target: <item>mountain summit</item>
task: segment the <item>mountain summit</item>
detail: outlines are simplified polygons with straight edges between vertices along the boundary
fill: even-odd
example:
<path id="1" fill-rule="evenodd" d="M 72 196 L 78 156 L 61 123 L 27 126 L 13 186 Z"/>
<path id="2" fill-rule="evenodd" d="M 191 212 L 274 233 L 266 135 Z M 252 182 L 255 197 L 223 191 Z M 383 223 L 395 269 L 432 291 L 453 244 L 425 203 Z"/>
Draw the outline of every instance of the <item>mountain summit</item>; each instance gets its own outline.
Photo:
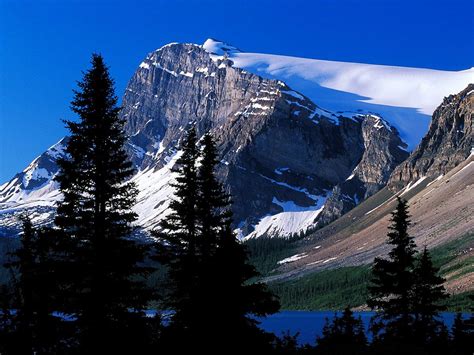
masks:
<path id="1" fill-rule="evenodd" d="M 273 236 L 288 236 L 304 232 L 330 222 L 385 186 L 393 169 L 408 156 L 407 145 L 400 136 L 414 137 L 411 127 L 424 125 L 416 109 L 371 103 L 383 101 L 379 96 L 365 97 L 364 102 L 352 92 L 366 90 L 368 81 L 376 81 L 378 86 L 399 94 L 398 103 L 406 103 L 400 95 L 404 84 L 409 92 L 414 80 L 405 80 L 407 71 L 424 82 L 431 80 L 444 80 L 443 91 L 471 78 L 472 71 L 454 73 L 323 61 L 243 52 L 223 42 L 209 39 L 203 45 L 172 43 L 151 52 L 138 67 L 125 90 L 121 114 L 126 121 L 126 132 L 129 137 L 128 151 L 137 171 L 133 178 L 140 191 L 135 209 L 139 216 L 138 224 L 146 229 L 155 228 L 161 219 L 169 213 L 169 201 L 174 192 L 170 184 L 174 177 L 171 170 L 180 153 L 180 142 L 190 124 L 194 125 L 200 137 L 209 130 L 216 138 L 221 159 L 218 174 L 234 198 L 235 227 L 242 237 Z M 55 154 L 60 154 L 64 142 L 60 142 L 34 161 L 25 171 L 0 187 L 0 220 L 4 233 L 13 233 L 16 227 L 15 216 L 23 210 L 30 210 L 34 222 L 45 223 L 51 220 L 55 201 L 60 198 L 53 178 L 57 171 L 54 161 Z M 330 88 L 350 72 L 348 90 L 344 92 Z M 435 95 L 427 88 L 421 102 L 429 101 Z M 359 89 L 355 89 L 354 82 L 359 82 Z"/>

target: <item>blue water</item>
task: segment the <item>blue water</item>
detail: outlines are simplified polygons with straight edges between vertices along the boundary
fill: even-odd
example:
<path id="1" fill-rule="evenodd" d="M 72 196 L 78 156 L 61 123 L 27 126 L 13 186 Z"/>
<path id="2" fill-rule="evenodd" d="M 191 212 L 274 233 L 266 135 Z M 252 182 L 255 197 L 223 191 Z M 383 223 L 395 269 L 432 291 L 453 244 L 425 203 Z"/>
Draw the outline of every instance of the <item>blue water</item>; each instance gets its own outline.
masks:
<path id="1" fill-rule="evenodd" d="M 322 334 L 322 330 L 324 326 L 326 318 L 332 319 L 334 315 L 334 311 L 283 311 L 263 319 L 259 319 L 261 322 L 260 327 L 265 330 L 273 333 L 277 335 L 281 335 L 287 331 L 291 334 L 300 333 L 298 340 L 300 344 L 314 344 L 317 336 Z M 374 312 L 354 312 L 355 317 L 361 317 L 367 332 L 371 317 L 374 315 Z M 449 330 L 454 322 L 455 313 L 444 312 L 440 315 Z M 370 340 L 371 334 L 367 333 Z M 465 313 L 464 317 L 469 316 Z"/>

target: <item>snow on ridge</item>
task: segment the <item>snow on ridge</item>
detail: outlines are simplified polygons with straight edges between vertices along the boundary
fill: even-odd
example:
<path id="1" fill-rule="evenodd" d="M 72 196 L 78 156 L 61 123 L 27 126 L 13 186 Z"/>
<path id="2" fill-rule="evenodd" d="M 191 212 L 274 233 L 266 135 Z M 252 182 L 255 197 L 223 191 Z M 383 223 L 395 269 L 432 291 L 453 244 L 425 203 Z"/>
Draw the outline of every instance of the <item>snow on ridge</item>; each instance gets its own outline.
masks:
<path id="1" fill-rule="evenodd" d="M 309 98 L 318 105 L 332 112 L 355 111 L 361 109 L 366 112 L 377 111 L 390 122 L 390 126 L 395 126 L 408 146 L 408 151 L 414 149 L 427 131 L 432 113 L 445 97 L 463 90 L 469 83 L 474 82 L 474 68 L 458 71 L 447 71 L 431 69 L 312 59 L 270 54 L 243 52 L 236 47 L 222 41 L 210 38 L 201 45 L 186 43 L 181 44 L 197 46 L 204 49 L 215 62 L 228 58 L 232 61 L 234 67 L 282 82 L 282 86 L 289 85 L 292 90 L 285 92 L 299 99 L 300 93 Z M 173 42 L 163 46 L 154 52 L 180 43 Z M 176 77 L 177 72 L 161 68 Z M 150 66 L 145 61 L 140 67 Z M 337 115 L 328 117 L 337 121 Z M 222 68 L 228 64 L 220 63 Z"/>
<path id="2" fill-rule="evenodd" d="M 414 182 L 410 181 L 409 184 L 405 187 L 403 191 L 400 195 L 401 196 L 403 195 L 417 186 L 424 181 L 427 177 L 428 176 L 423 176 Z"/>
<path id="3" fill-rule="evenodd" d="M 167 158 L 167 164 L 162 168 L 156 171 L 151 167 L 137 173 L 131 180 L 136 183 L 139 192 L 137 196 L 137 201 L 133 209 L 138 215 L 138 220 L 135 222 L 146 229 L 151 229 L 155 227 L 161 219 L 170 213 L 169 205 L 174 193 L 174 188 L 170 185 L 176 174 L 172 172 L 172 168 L 182 154 L 182 151 L 177 151 Z"/>
<path id="4" fill-rule="evenodd" d="M 255 230 L 248 235 L 243 239 L 249 239 L 259 237 L 265 235 L 271 237 L 289 237 L 296 233 L 305 232 L 314 225 L 315 221 L 324 208 L 324 203 L 329 195 L 327 192 L 325 196 L 313 196 L 313 198 L 317 198 L 315 205 L 306 207 L 297 205 L 294 201 L 281 201 L 274 197 L 272 202 L 282 208 L 284 211 L 273 215 L 268 215 L 262 218 L 255 226 Z"/>
<path id="5" fill-rule="evenodd" d="M 351 175 L 347 178 L 346 179 L 345 181 L 348 181 L 354 178 L 355 174 L 354 170 Z"/>
<path id="6" fill-rule="evenodd" d="M 442 102 L 444 97 L 463 90 L 470 82 L 474 82 L 474 68 L 461 71 L 447 71 L 428 69 L 311 59 L 269 54 L 243 52 L 223 42 L 210 39 L 205 42 L 203 46 L 213 60 L 223 59 L 225 55 L 233 62 L 233 66 L 261 76 L 283 81 L 291 87 L 295 93 L 302 93 L 318 105 L 332 112 L 378 111 L 384 118 L 390 122 L 390 126 L 395 126 L 410 150 L 414 149 L 427 131 L 433 110 Z M 330 116 L 325 115 L 337 121 L 337 115 Z"/>
<path id="7" fill-rule="evenodd" d="M 236 53 L 241 51 L 237 48 L 224 42 L 211 38 L 209 38 L 203 43 L 202 48 L 208 52 L 208 53 L 220 56 L 231 53 Z"/>
<path id="8" fill-rule="evenodd" d="M 470 82 L 474 82 L 474 68 L 461 71 L 444 71 L 440 70 L 393 66 L 333 61 L 254 53 L 231 52 L 231 57 L 236 67 L 247 68 L 257 66 L 265 72 L 283 77 L 294 75 L 331 89 L 343 91 L 366 97 L 363 101 L 392 106 L 409 107 L 421 110 L 425 114 L 431 115 L 434 110 L 441 102 L 444 96 L 461 91 Z M 438 85 L 441 81 L 445 85 Z"/>
<path id="9" fill-rule="evenodd" d="M 300 254 L 296 254 L 287 258 L 283 259 L 279 261 L 278 262 L 279 266 L 280 265 L 287 263 L 290 263 L 301 259 L 307 257 L 307 255 L 306 253 L 302 253 Z"/>
<path id="10" fill-rule="evenodd" d="M 53 159 L 57 159 L 62 156 L 66 154 L 65 149 L 66 148 L 63 142 L 65 138 L 63 138 L 47 149 L 46 153 L 48 155 Z"/>
<path id="11" fill-rule="evenodd" d="M 376 119 L 374 126 L 376 128 L 379 130 L 384 127 L 389 131 L 390 131 L 391 133 L 392 129 L 388 123 L 388 122 L 383 119 L 382 117 L 372 114 L 368 115 Z"/>
<path id="12" fill-rule="evenodd" d="M 29 182 L 33 180 L 33 181 L 38 180 L 49 179 L 54 175 L 46 169 L 35 166 L 35 167 L 26 171 L 24 176 L 23 179 L 23 184 L 24 186 L 28 186 Z"/>

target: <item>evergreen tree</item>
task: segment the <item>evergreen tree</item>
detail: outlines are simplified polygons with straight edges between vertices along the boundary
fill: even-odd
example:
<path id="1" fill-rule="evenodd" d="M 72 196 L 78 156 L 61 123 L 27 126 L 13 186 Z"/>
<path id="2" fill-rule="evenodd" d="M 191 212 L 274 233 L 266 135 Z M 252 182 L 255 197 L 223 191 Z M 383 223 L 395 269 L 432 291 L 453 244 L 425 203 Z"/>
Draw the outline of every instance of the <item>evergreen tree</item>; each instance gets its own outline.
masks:
<path id="1" fill-rule="evenodd" d="M 446 308 L 446 307 L 439 304 L 448 297 L 445 291 L 443 284 L 445 280 L 438 275 L 439 269 L 434 267 L 429 253 L 426 246 L 423 251 L 419 256 L 414 271 L 414 284 L 412 292 L 412 307 L 415 318 L 413 331 L 415 340 L 425 346 L 438 344 L 443 333 L 443 324 L 438 318 L 438 313 Z M 444 342 L 447 343 L 447 338 Z"/>
<path id="2" fill-rule="evenodd" d="M 327 318 L 326 323 L 323 329 L 323 336 L 317 338 L 317 345 L 316 349 L 318 354 L 364 354 L 367 350 L 367 340 L 361 318 L 356 319 L 349 307 L 346 307 L 341 316 L 339 318 L 336 313 L 331 323 Z"/>
<path id="3" fill-rule="evenodd" d="M 393 246 L 388 255 L 388 259 L 375 258 L 372 271 L 373 277 L 369 286 L 369 298 L 367 302 L 370 307 L 379 311 L 378 316 L 379 321 L 374 320 L 372 328 L 376 336 L 388 343 L 401 344 L 410 342 L 414 320 L 412 312 L 412 292 L 415 281 L 413 271 L 415 260 L 415 244 L 412 237 L 408 233 L 408 228 L 410 224 L 407 202 L 398 198 L 397 208 L 392 214 L 390 230 L 388 234 L 388 243 Z"/>
<path id="4" fill-rule="evenodd" d="M 262 284 L 250 284 L 249 280 L 258 275 L 253 267 L 248 264 L 246 250 L 236 239 L 231 227 L 230 198 L 216 178 L 215 169 L 218 162 L 215 146 L 212 137 L 207 133 L 202 140 L 202 154 L 197 147 L 195 130 L 191 128 L 183 144 L 182 154 L 177 163 L 178 178 L 175 186 L 177 199 L 171 202 L 172 213 L 162 225 L 163 233 L 155 232 L 155 236 L 160 237 L 161 254 L 170 258 L 165 263 L 169 266 L 172 289 L 169 304 L 175 312 L 169 330 L 171 342 L 174 350 L 187 351 L 199 349 L 203 351 L 218 352 L 228 348 L 237 349 L 269 350 L 272 337 L 258 329 L 257 322 L 252 315 L 263 316 L 278 310 L 278 304 Z"/>
<path id="5" fill-rule="evenodd" d="M 181 146 L 181 155 L 177 160 L 173 172 L 177 174 L 176 181 L 173 185 L 176 198 L 171 201 L 170 206 L 172 213 L 160 224 L 161 232 L 153 231 L 154 236 L 158 239 L 156 259 L 168 267 L 170 293 L 165 301 L 165 307 L 174 311 L 171 323 L 167 335 L 169 347 L 191 345 L 190 337 L 198 331 L 204 310 L 198 299 L 199 274 L 198 265 L 200 251 L 197 244 L 198 227 L 197 216 L 197 207 L 198 189 L 196 161 L 199 155 L 195 130 L 192 126 L 187 132 Z M 181 343 L 178 338 L 187 340 Z"/>
<path id="6" fill-rule="evenodd" d="M 79 116 L 78 122 L 66 121 L 70 134 L 66 149 L 68 157 L 58 161 L 60 171 L 57 177 L 64 199 L 59 203 L 55 222 L 63 234 L 63 239 L 57 246 L 57 255 L 63 258 L 63 266 L 68 270 L 69 283 L 62 287 L 70 292 L 65 302 L 67 312 L 76 315 L 82 353 L 110 353 L 115 349 L 126 350 L 128 346 L 136 346 L 145 342 L 139 338 L 144 317 L 142 311 L 146 306 L 151 294 L 140 277 L 150 271 L 141 264 L 145 255 L 145 248 L 130 237 L 133 231 L 131 224 L 136 220 L 136 214 L 131 210 L 137 193 L 134 183 L 128 181 L 134 170 L 125 150 L 126 138 L 123 129 L 124 121 L 118 117 L 119 110 L 112 80 L 101 56 L 94 54 L 91 62 L 92 68 L 85 72 L 70 108 Z"/>
<path id="7" fill-rule="evenodd" d="M 256 316 L 262 317 L 275 312 L 279 309 L 279 303 L 262 283 L 253 282 L 259 275 L 253 266 L 248 263 L 248 255 L 246 249 L 237 239 L 232 230 L 231 205 L 230 196 L 225 193 L 223 185 L 216 179 L 216 167 L 218 162 L 215 144 L 211 135 L 207 133 L 203 139 L 202 159 L 198 175 L 199 187 L 198 215 L 204 249 L 203 256 L 203 275 L 205 291 L 203 294 L 208 301 L 210 314 L 207 318 L 209 328 L 213 330 L 210 335 L 216 338 L 208 338 L 208 344 L 214 344 L 214 350 L 224 349 L 231 343 L 234 350 L 247 351 L 269 351 L 269 344 L 272 337 L 260 330 L 257 326 Z M 210 250 L 209 256 L 205 253 Z"/>

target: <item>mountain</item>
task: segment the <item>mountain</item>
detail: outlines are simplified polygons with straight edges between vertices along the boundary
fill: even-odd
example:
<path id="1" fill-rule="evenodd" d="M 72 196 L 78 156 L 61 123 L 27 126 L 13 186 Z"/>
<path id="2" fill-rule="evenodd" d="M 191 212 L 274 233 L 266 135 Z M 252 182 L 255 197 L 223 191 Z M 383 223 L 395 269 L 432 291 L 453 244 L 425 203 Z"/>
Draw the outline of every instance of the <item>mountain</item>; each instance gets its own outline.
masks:
<path id="1" fill-rule="evenodd" d="M 453 293 L 460 293 L 474 289 L 474 273 L 472 269 L 472 261 L 474 257 L 474 150 L 473 142 L 474 94 L 474 85 L 470 84 L 458 94 L 448 96 L 434 112 L 429 131 L 418 146 L 410 155 L 406 161 L 393 170 L 388 185 L 347 213 L 327 226 L 309 235 L 299 243 L 294 255 L 280 261 L 274 276 L 269 277 L 268 281 L 278 281 L 297 278 L 320 270 L 351 266 L 365 265 L 371 263 L 375 256 L 385 255 L 391 247 L 386 244 L 387 228 L 389 224 L 390 213 L 395 209 L 397 196 L 408 200 L 412 223 L 409 232 L 414 237 L 419 248 L 426 246 L 431 249 L 437 247 L 442 247 L 446 254 L 453 253 L 449 258 L 445 258 L 442 271 L 447 279 L 446 288 Z"/>
<path id="2" fill-rule="evenodd" d="M 342 62 L 301 58 L 270 54 L 252 53 L 243 52 L 220 41 L 209 39 L 203 44 L 208 50 L 218 56 L 226 53 L 235 66 L 266 77 L 284 81 L 294 89 L 301 92 L 322 107 L 337 112 L 356 112 L 360 110 L 367 112 L 377 112 L 398 129 L 409 150 L 413 150 L 420 142 L 427 130 L 434 110 L 442 101 L 444 97 L 461 91 L 470 83 L 474 83 L 474 68 L 461 71 L 448 71 L 380 65 Z"/>
<path id="3" fill-rule="evenodd" d="M 428 132 L 419 145 L 409 158 L 394 171 L 390 180 L 390 186 L 395 190 L 401 186 L 403 186 L 412 181 L 428 177 L 437 177 L 445 174 L 466 159 L 471 153 L 474 146 L 473 136 L 474 116 L 474 84 L 470 84 L 463 90 L 457 94 L 451 95 L 445 98 L 442 103 L 435 111 Z"/>
<path id="4" fill-rule="evenodd" d="M 216 137 L 221 158 L 218 174 L 234 197 L 234 216 L 240 237 L 287 236 L 309 231 L 334 220 L 385 186 L 393 169 L 408 156 L 407 147 L 413 143 L 412 127 L 424 124 L 417 110 L 429 110 L 429 103 L 442 92 L 448 94 L 462 82 L 472 81 L 473 71 L 449 72 L 348 63 L 330 62 L 270 55 L 245 53 L 230 45 L 210 39 L 202 45 L 179 43 L 168 44 L 150 53 L 139 66 L 128 84 L 123 98 L 121 115 L 126 121 L 126 132 L 130 137 L 128 152 L 138 171 L 133 178 L 140 191 L 135 209 L 139 216 L 138 224 L 147 230 L 155 227 L 166 214 L 173 191 L 170 184 L 173 178 L 171 168 L 180 154 L 179 143 L 189 125 L 195 125 L 199 136 L 210 130 Z M 0 225 L 4 234 L 14 233 L 18 223 L 14 217 L 26 210 L 35 217 L 37 223 L 50 223 L 54 210 L 54 202 L 61 198 L 53 178 L 58 171 L 54 161 L 63 151 L 63 140 L 38 157 L 22 172 L 0 187 Z M 407 95 L 414 82 L 425 87 L 418 101 L 424 104 L 414 107 Z M 388 89 L 391 93 L 392 101 L 383 97 Z M 345 78 L 345 90 L 336 83 Z M 433 88 L 429 83 L 444 83 Z M 408 72 L 413 78 L 404 80 Z M 360 102 L 362 94 L 367 96 Z"/>

